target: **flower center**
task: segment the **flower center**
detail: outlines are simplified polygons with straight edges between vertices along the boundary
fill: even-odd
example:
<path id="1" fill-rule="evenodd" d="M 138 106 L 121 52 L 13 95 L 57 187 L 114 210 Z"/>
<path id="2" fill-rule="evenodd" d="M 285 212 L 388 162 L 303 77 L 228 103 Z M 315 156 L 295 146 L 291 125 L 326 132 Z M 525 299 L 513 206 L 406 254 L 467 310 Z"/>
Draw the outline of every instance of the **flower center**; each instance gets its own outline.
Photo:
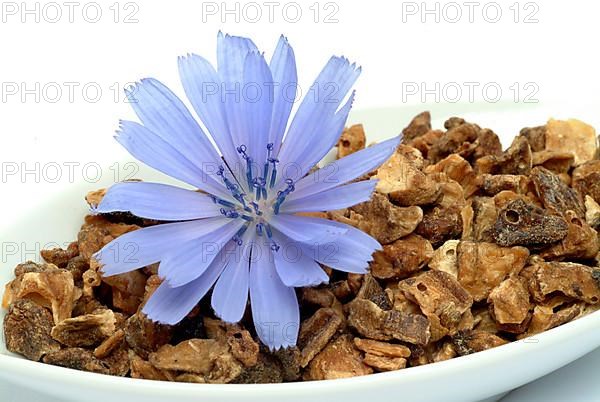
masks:
<path id="1" fill-rule="evenodd" d="M 238 180 L 230 169 L 220 166 L 217 173 L 237 203 L 212 196 L 214 202 L 222 205 L 221 214 L 232 219 L 242 219 L 246 221 L 244 225 L 233 238 L 240 246 L 242 242 L 241 237 L 252 225 L 258 236 L 266 236 L 273 250 L 277 251 L 280 247 L 272 240 L 272 229 L 268 222 L 270 217 L 278 214 L 281 206 L 285 199 L 295 188 L 293 179 L 285 179 L 286 187 L 276 193 L 276 196 L 272 196 L 277 180 L 277 165 L 280 161 L 273 157 L 273 144 L 269 143 L 266 147 L 267 151 L 267 156 L 262 166 L 255 164 L 251 157 L 247 152 L 247 147 L 243 144 L 236 149 L 245 162 L 245 186 Z"/>

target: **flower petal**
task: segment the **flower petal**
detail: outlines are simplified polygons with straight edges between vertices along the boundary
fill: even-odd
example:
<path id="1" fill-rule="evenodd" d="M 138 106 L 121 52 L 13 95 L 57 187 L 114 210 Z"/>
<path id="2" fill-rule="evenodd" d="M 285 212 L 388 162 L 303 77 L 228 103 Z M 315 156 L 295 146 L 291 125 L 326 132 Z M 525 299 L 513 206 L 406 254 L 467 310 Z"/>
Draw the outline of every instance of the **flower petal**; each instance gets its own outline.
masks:
<path id="1" fill-rule="evenodd" d="M 266 160 L 270 122 L 273 112 L 273 96 L 274 87 L 272 75 L 263 55 L 252 52 L 247 55 L 244 65 L 242 96 L 241 102 L 226 102 L 226 107 L 233 138 L 237 139 L 237 143 L 247 145 L 248 153 L 260 169 Z"/>
<path id="2" fill-rule="evenodd" d="M 150 78 L 143 79 L 131 89 L 125 91 L 133 108 L 142 124 L 176 149 L 199 168 L 207 173 L 214 172 L 216 167 L 222 163 L 218 153 L 200 126 L 180 99 L 168 88 L 157 80 Z"/>
<path id="3" fill-rule="evenodd" d="M 185 57 L 179 57 L 178 62 L 180 76 L 184 90 L 194 109 L 204 124 L 226 160 L 231 161 L 236 161 L 238 157 L 228 128 L 223 101 L 223 84 L 221 78 L 211 64 L 207 60 L 200 56 L 193 54 L 189 54 Z"/>
<path id="4" fill-rule="evenodd" d="M 282 166 L 286 167 L 289 163 L 303 163 L 299 157 L 309 149 L 319 148 L 327 142 L 326 138 L 322 145 L 320 136 L 330 125 L 330 121 L 335 117 L 335 113 L 352 86 L 362 71 L 343 57 L 332 57 L 325 66 L 304 98 L 297 111 L 291 123 L 278 157 Z M 290 177 L 284 173 L 282 179 L 290 178 L 297 180 L 302 176 Z M 290 171 L 290 169 L 284 169 L 283 172 Z"/>
<path id="5" fill-rule="evenodd" d="M 102 266 L 102 271 L 106 277 L 127 272 L 150 265 L 159 261 L 172 250 L 173 246 L 203 236 L 228 223 L 230 219 L 221 217 L 198 220 L 164 224 L 143 228 L 120 236 L 102 248 L 94 257 Z"/>
<path id="6" fill-rule="evenodd" d="M 226 255 L 232 247 L 235 247 L 235 243 L 230 243 L 214 261 L 204 274 L 192 281 L 182 286 L 174 288 L 169 286 L 167 282 L 163 282 L 152 295 L 141 311 L 151 319 L 164 324 L 173 325 L 181 321 L 200 301 L 206 294 L 214 284 L 223 271 L 227 263 Z"/>
<path id="7" fill-rule="evenodd" d="M 273 232 L 273 238 L 279 247 L 278 251 L 272 251 L 275 266 L 278 274 L 281 280 L 286 286 L 293 287 L 297 287 L 316 286 L 329 281 L 329 277 L 316 261 L 304 250 L 304 246 L 282 235 L 277 232 Z"/>
<path id="8" fill-rule="evenodd" d="M 323 192 L 330 189 L 346 183 L 374 170 L 387 160 L 395 151 L 400 141 L 401 137 L 395 137 L 354 153 L 325 166 L 318 170 L 304 177 L 295 184 L 295 190 L 286 198 L 286 202 Z"/>
<path id="9" fill-rule="evenodd" d="M 296 241 L 307 243 L 317 243 L 329 238 L 346 233 L 347 229 L 332 225 L 329 220 L 309 217 L 285 214 L 273 215 L 269 221 L 270 225 L 288 237 Z"/>
<path id="10" fill-rule="evenodd" d="M 366 273 L 369 266 L 369 262 L 373 260 L 372 254 L 377 250 L 381 250 L 381 245 L 373 238 L 360 230 L 345 224 L 331 221 L 331 225 L 346 228 L 346 233 L 319 243 L 306 245 L 311 252 L 307 251 L 315 260 L 331 268 L 341 271 L 362 274 Z"/>
<path id="11" fill-rule="evenodd" d="M 268 246 L 254 242 L 250 268 L 250 290 L 251 306 L 254 324 L 258 335 L 261 341 L 272 350 L 289 347 L 296 344 L 299 328 L 299 308 L 296 294 L 294 288 L 286 286 L 281 280 L 270 257 L 270 250 Z"/>
<path id="12" fill-rule="evenodd" d="M 97 213 L 106 213 L 119 211 L 124 212 L 130 212 L 137 217 L 167 221 L 179 221 L 221 216 L 220 205 L 215 203 L 208 195 L 185 189 L 163 184 L 142 182 L 122 182 L 110 187 L 100 203 L 93 211 Z"/>
<path id="13" fill-rule="evenodd" d="M 243 78 L 244 64 L 247 54 L 251 52 L 258 52 L 256 45 L 248 38 L 230 35 L 219 32 L 217 39 L 217 52 L 218 72 L 222 79 L 227 85 L 227 90 L 233 90 L 234 88 L 231 84 L 242 82 Z"/>
<path id="14" fill-rule="evenodd" d="M 305 197 L 283 202 L 280 209 L 280 213 L 312 212 L 328 211 L 346 208 L 369 200 L 378 180 L 365 180 L 360 182 L 344 185 L 319 193 L 310 195 Z"/>
<path id="15" fill-rule="evenodd" d="M 269 137 L 269 142 L 274 144 L 273 154 L 275 155 L 279 152 L 288 121 L 296 96 L 298 78 L 294 53 L 286 38 L 282 34 L 269 64 L 271 70 L 274 84 L 274 95 L 273 112 L 271 122 Z"/>
<path id="16" fill-rule="evenodd" d="M 212 177 L 192 163 L 176 149 L 152 131 L 138 123 L 129 121 L 121 121 L 120 128 L 115 137 L 120 144 L 129 151 L 132 156 L 151 167 L 179 180 L 194 186 L 209 193 L 217 195 L 225 199 L 232 200 L 231 194 L 223 185 L 215 181 Z"/>
<path id="17" fill-rule="evenodd" d="M 250 254 L 251 247 L 250 245 L 251 231 L 247 231 L 242 238 L 242 245 L 235 250 L 235 254 L 230 258 L 227 266 L 221 275 L 213 290 L 211 303 L 216 315 L 224 321 L 231 323 L 239 322 L 242 318 L 245 312 L 248 300 L 249 284 Z"/>
<path id="18" fill-rule="evenodd" d="M 218 255 L 223 248 L 233 237 L 244 224 L 243 219 L 229 219 L 229 222 L 209 232 L 205 235 L 191 240 L 174 248 L 162 258 L 159 266 L 158 273 L 171 287 L 176 287 L 184 285 L 202 275 Z"/>

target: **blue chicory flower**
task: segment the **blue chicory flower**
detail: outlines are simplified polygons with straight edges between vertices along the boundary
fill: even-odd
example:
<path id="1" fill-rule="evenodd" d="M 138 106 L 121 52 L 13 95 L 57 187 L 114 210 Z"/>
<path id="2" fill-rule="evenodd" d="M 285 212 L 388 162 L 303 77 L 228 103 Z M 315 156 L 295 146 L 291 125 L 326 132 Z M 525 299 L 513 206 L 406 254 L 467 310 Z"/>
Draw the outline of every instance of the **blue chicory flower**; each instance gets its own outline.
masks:
<path id="1" fill-rule="evenodd" d="M 205 58 L 192 54 L 178 59 L 180 76 L 186 95 L 205 128 L 201 126 L 179 98 L 159 81 L 148 77 L 126 91 L 141 123 L 123 120 L 115 137 L 136 159 L 199 190 L 194 191 L 158 183 L 124 182 L 112 186 L 95 210 L 96 214 L 127 210 L 136 216 L 167 222 L 127 233 L 111 242 L 95 255 L 105 276 L 117 275 L 156 263 L 162 282 L 144 306 L 143 311 L 150 319 L 167 324 L 177 324 L 212 289 L 212 306 L 216 315 L 226 322 L 236 323 L 243 318 L 249 296 L 255 329 L 261 341 L 273 350 L 296 344 L 299 325 L 299 307 L 294 287 L 314 286 L 329 281 L 320 264 L 345 272 L 366 273 L 373 252 L 381 247 L 376 240 L 355 228 L 338 222 L 297 214 L 346 208 L 369 199 L 376 184 L 375 180 L 351 182 L 381 165 L 395 150 L 400 138 L 388 140 L 343 158 L 317 171 L 309 172 L 339 140 L 355 94 L 347 95 L 361 71 L 344 57 L 331 57 L 302 101 L 288 127 L 288 122 L 298 89 L 294 53 L 286 38 L 281 36 L 269 64 L 250 39 L 218 33 L 217 70 Z"/>

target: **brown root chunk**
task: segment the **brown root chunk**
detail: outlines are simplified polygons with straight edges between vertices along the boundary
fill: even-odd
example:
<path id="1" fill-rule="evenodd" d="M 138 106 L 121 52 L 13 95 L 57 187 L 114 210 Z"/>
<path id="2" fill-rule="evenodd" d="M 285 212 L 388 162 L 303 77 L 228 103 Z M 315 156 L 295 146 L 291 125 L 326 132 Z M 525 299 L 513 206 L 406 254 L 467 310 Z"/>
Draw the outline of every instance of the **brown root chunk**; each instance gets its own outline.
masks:
<path id="1" fill-rule="evenodd" d="M 336 311 L 330 308 L 322 308 L 316 311 L 314 315 L 301 324 L 298 340 L 298 347 L 300 350 L 300 356 L 299 363 L 302 368 L 306 367 L 309 363 L 329 342 L 338 331 L 343 323 L 342 319 Z"/>
<path id="2" fill-rule="evenodd" d="M 406 367 L 407 361 L 405 358 L 374 355 L 369 353 L 366 353 L 363 360 L 364 363 L 369 366 L 380 372 L 391 371 L 402 369 Z"/>
<path id="3" fill-rule="evenodd" d="M 524 137 L 528 141 L 533 152 L 537 152 L 545 150 L 546 146 L 546 126 L 529 127 L 526 127 L 520 130 L 519 136 Z"/>
<path id="4" fill-rule="evenodd" d="M 350 217 L 353 225 L 369 234 L 383 244 L 389 244 L 413 232 L 424 216 L 421 208 L 417 206 L 399 207 L 391 203 L 386 195 L 375 192 L 370 200 L 352 207 Z"/>
<path id="5" fill-rule="evenodd" d="M 582 164 L 573 170 L 572 175 L 572 187 L 583 197 L 588 195 L 594 199 L 598 203 L 600 203 L 600 160 L 592 160 Z"/>
<path id="6" fill-rule="evenodd" d="M 455 335 L 452 339 L 453 344 L 458 354 L 462 356 L 482 351 L 506 344 L 508 342 L 500 337 L 490 333 L 489 332 L 473 330 L 474 331 L 462 331 Z"/>
<path id="7" fill-rule="evenodd" d="M 374 259 L 370 266 L 372 275 L 379 279 L 402 278 L 420 270 L 429 262 L 433 255 L 433 248 L 430 242 L 424 238 L 416 234 L 412 234 L 389 244 L 384 246 L 382 251 L 376 251 L 373 256 Z"/>
<path id="8" fill-rule="evenodd" d="M 486 195 L 493 196 L 502 191 L 512 191 L 519 194 L 526 194 L 528 189 L 529 183 L 530 182 L 527 176 L 519 175 L 498 174 L 498 175 L 483 174 L 478 178 L 481 189 Z"/>
<path id="9" fill-rule="evenodd" d="M 525 282 L 521 277 L 514 276 L 507 279 L 491 291 L 488 300 L 493 317 L 498 324 L 514 324 L 518 325 L 523 323 L 527 319 L 532 306 L 530 302 L 530 296 Z"/>
<path id="10" fill-rule="evenodd" d="M 370 374 L 374 371 L 363 362 L 360 351 L 356 348 L 350 335 L 345 335 L 338 338 L 332 342 L 312 360 L 304 375 L 304 380 L 324 380 L 346 378 Z"/>
<path id="11" fill-rule="evenodd" d="M 55 265 L 60 268 L 64 268 L 68 265 L 69 260 L 79 255 L 79 250 L 77 241 L 70 243 L 66 249 L 58 248 L 47 250 L 41 250 L 41 255 L 44 260 L 49 263 Z"/>
<path id="12" fill-rule="evenodd" d="M 52 316 L 48 310 L 38 305 L 30 300 L 24 299 L 18 300 L 11 304 L 7 313 L 4 319 L 4 336 L 7 350 L 11 352 L 20 354 L 31 360 L 38 361 L 46 354 L 60 350 L 60 345 L 49 335 L 53 324 Z"/>
<path id="13" fill-rule="evenodd" d="M 115 325 L 116 321 L 115 316 L 112 310 L 105 309 L 94 313 L 66 319 L 53 327 L 51 333 L 52 337 L 64 345 L 72 347 L 85 347 L 96 346 L 115 332 Z"/>
<path id="14" fill-rule="evenodd" d="M 592 304 L 597 304 L 600 300 L 600 290 L 598 278 L 600 278 L 600 270 L 579 264 L 567 262 L 538 262 L 537 264 L 527 267 L 523 272 L 523 276 L 528 279 L 528 287 L 532 296 L 536 301 L 541 302 L 548 296 L 555 292 L 559 292 L 566 296 Z"/>
<path id="15" fill-rule="evenodd" d="M 419 314 L 412 314 L 394 310 L 385 311 L 380 308 L 374 303 L 368 300 L 357 298 L 347 305 L 348 313 L 348 323 L 351 327 L 355 328 L 358 333 L 367 338 L 386 341 L 387 340 L 396 339 L 411 343 L 422 344 L 428 343 L 430 335 L 428 319 Z"/>
<path id="16" fill-rule="evenodd" d="M 447 272 L 456 279 L 458 274 L 457 248 L 460 240 L 447 240 L 444 244 L 434 251 L 433 256 L 428 265 L 430 269 Z"/>
<path id="17" fill-rule="evenodd" d="M 511 145 L 502 155 L 498 156 L 491 155 L 480 158 L 476 162 L 476 171 L 479 173 L 488 173 L 494 175 L 500 174 L 519 175 L 529 175 L 532 167 L 532 152 L 529 144 L 524 137 L 516 137 Z"/>
<path id="18" fill-rule="evenodd" d="M 576 191 L 572 189 L 562 182 L 559 177 L 543 167 L 537 167 L 532 170 L 531 175 L 538 196 L 547 210 L 553 213 L 564 216 L 567 211 L 573 211 L 582 219 L 585 215 L 585 208 L 581 198 Z"/>
<path id="19" fill-rule="evenodd" d="M 143 358 L 146 358 L 150 352 L 154 352 L 160 347 L 169 342 L 172 336 L 172 327 L 167 325 L 156 323 L 147 318 L 143 313 L 136 313 L 127 320 L 124 328 L 126 340 L 129 346 L 139 355 Z"/>
<path id="20" fill-rule="evenodd" d="M 594 159 L 597 149 L 596 129 L 581 121 L 574 119 L 570 119 L 565 121 L 550 119 L 546 125 L 545 148 L 551 150 L 565 152 L 570 152 L 574 154 L 574 161 L 576 166 L 588 161 Z"/>
<path id="21" fill-rule="evenodd" d="M 164 345 L 155 352 L 150 354 L 149 359 L 150 363 L 155 367 L 161 370 L 174 370 L 203 375 L 207 383 L 228 383 L 242 373 L 242 366 L 233 356 L 228 346 L 211 339 L 190 339 L 175 346 L 169 345 Z"/>
<path id="22" fill-rule="evenodd" d="M 393 202 L 402 206 L 409 206 L 431 204 L 437 199 L 440 193 L 440 185 L 419 169 L 422 164 L 422 157 L 415 160 L 413 153 L 419 151 L 411 147 L 404 145 L 400 145 L 395 153 L 378 170 L 374 178 L 379 179 L 376 188 L 378 192 L 388 195 Z"/>
<path id="23" fill-rule="evenodd" d="M 432 128 L 431 123 L 431 116 L 429 111 L 424 111 L 413 118 L 407 127 L 402 130 L 403 138 L 403 142 L 408 142 L 429 132 Z"/>
<path id="24" fill-rule="evenodd" d="M 344 129 L 337 145 L 338 153 L 338 158 L 342 158 L 353 153 L 358 151 L 364 149 L 366 144 L 366 138 L 363 126 L 362 124 L 357 124 Z"/>
<path id="25" fill-rule="evenodd" d="M 55 324 L 59 323 L 63 320 L 71 316 L 75 301 L 82 295 L 75 287 L 72 274 L 68 271 L 49 264 L 42 272 L 26 272 L 7 284 L 3 299 L 3 306 L 7 306 L 17 300 L 26 298 L 34 301 L 44 307 L 51 308 Z"/>
<path id="26" fill-rule="evenodd" d="M 574 163 L 574 155 L 570 152 L 562 152 L 556 151 L 545 150 L 537 152 L 533 152 L 532 159 L 533 166 L 541 166 L 557 174 L 568 173 Z"/>
<path id="27" fill-rule="evenodd" d="M 383 342 L 366 339 L 354 338 L 354 343 L 357 348 L 366 353 L 377 356 L 406 358 L 410 356 L 410 349 L 403 345 L 394 344 Z"/>
<path id="28" fill-rule="evenodd" d="M 565 258 L 586 259 L 593 259 L 600 250 L 600 245 L 597 232 L 585 221 L 578 216 L 574 211 L 568 210 L 565 214 L 565 218 L 568 224 L 568 232 L 566 237 L 560 242 L 541 252 L 540 256 L 546 259 L 561 259 Z"/>
<path id="29" fill-rule="evenodd" d="M 436 164 L 429 166 L 423 171 L 428 174 L 435 173 L 444 173 L 450 179 L 459 183 L 463 188 L 465 197 L 468 197 L 477 191 L 477 176 L 468 161 L 456 154 L 452 154 L 447 157 Z"/>
<path id="30" fill-rule="evenodd" d="M 553 216 L 543 209 L 536 206 L 521 199 L 515 199 L 500 210 L 493 231 L 493 237 L 496 243 L 502 246 L 512 246 L 516 245 L 535 246 L 551 244 L 561 240 L 568 234 L 568 226 L 565 220 L 558 216 Z"/>
<path id="31" fill-rule="evenodd" d="M 525 265 L 529 256 L 529 250 L 523 247 L 501 247 L 492 243 L 464 241 L 459 243 L 457 250 L 458 256 L 458 274 L 457 278 L 462 287 L 468 291 L 475 301 L 486 300 L 491 290 L 497 286 L 511 274 L 517 274 Z"/>
<path id="32" fill-rule="evenodd" d="M 457 330 L 463 315 L 472 305 L 473 299 L 469 293 L 451 275 L 441 271 L 428 271 L 418 276 L 406 279 L 400 282 L 399 287 L 405 294 L 407 298 L 418 304 L 431 323 L 432 327 L 435 328 L 435 333 L 432 333 L 432 340 L 438 340 L 447 333 L 451 333 Z"/>

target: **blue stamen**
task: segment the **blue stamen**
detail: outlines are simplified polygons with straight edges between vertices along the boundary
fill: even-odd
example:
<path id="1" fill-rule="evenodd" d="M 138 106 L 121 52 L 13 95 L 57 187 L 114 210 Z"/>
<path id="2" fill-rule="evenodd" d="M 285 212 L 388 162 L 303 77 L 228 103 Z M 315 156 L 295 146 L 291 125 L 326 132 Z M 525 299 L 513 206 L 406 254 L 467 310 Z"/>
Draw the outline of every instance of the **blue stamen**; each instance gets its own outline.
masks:
<path id="1" fill-rule="evenodd" d="M 256 231 L 259 236 L 262 236 L 263 234 L 263 225 L 262 223 L 258 223 L 256 226 Z"/>
<path id="2" fill-rule="evenodd" d="M 220 204 L 230 208 L 235 208 L 236 206 L 236 205 L 230 202 L 225 200 L 219 199 L 218 202 Z"/>
<path id="3" fill-rule="evenodd" d="M 241 215 L 241 218 L 249 222 L 252 222 L 254 220 L 251 216 L 245 215 Z"/>

